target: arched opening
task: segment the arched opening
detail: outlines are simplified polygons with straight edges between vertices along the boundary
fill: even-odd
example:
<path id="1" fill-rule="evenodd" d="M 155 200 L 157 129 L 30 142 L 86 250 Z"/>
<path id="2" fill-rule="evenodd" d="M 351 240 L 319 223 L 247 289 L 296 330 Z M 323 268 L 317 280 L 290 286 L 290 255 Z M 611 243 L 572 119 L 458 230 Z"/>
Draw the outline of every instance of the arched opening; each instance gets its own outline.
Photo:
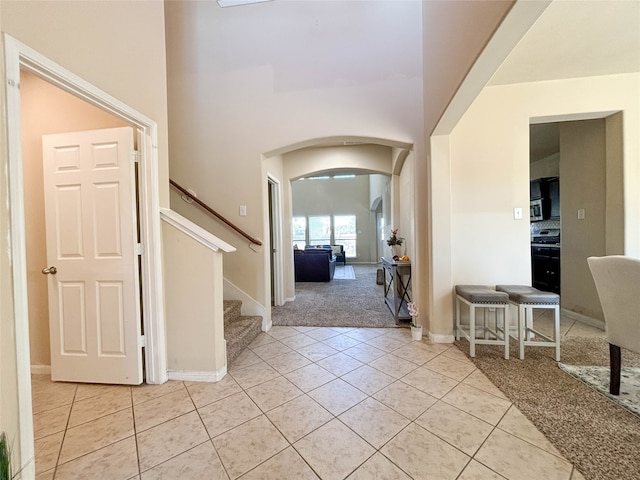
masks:
<path id="1" fill-rule="evenodd" d="M 281 184 L 280 244 L 271 246 L 270 252 L 276 251 L 282 253 L 279 260 L 268 264 L 280 274 L 269 273 L 270 282 L 281 277 L 281 285 L 272 285 L 276 308 L 293 301 L 296 297 L 294 257 L 294 245 L 301 247 L 308 244 L 348 244 L 344 266 L 370 265 L 375 276 L 375 267 L 386 248 L 385 239 L 393 228 L 401 228 L 409 250 L 415 249 L 413 217 L 413 146 L 405 143 L 377 138 L 339 136 L 308 140 L 265 153 L 265 178 L 277 178 Z M 337 224 L 350 226 L 352 232 L 338 231 Z M 266 221 L 271 221 L 273 214 L 265 211 Z M 324 227 L 325 235 L 317 235 Z"/>

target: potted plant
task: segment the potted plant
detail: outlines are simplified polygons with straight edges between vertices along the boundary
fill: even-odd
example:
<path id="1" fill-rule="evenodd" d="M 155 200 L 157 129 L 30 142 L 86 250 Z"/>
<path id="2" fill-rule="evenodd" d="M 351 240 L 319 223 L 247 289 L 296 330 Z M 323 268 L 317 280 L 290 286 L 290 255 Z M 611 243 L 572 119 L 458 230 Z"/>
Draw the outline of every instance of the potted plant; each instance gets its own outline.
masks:
<path id="1" fill-rule="evenodd" d="M 14 473 L 12 466 L 12 449 L 9 443 L 6 433 L 4 431 L 0 433 L 0 480 L 16 480 L 20 478 L 21 474 L 21 469 Z"/>
<path id="2" fill-rule="evenodd" d="M 0 432 L 0 480 L 9 480 L 13 478 L 12 474 L 11 459 L 11 449 L 5 432 Z"/>
<path id="3" fill-rule="evenodd" d="M 398 259 L 400 253 L 399 248 L 402 244 L 404 242 L 404 238 L 398 237 L 397 232 L 398 234 L 398 228 L 391 230 L 391 234 L 387 241 L 387 245 L 391 248 L 393 259 L 396 260 Z"/>
<path id="4" fill-rule="evenodd" d="M 412 302 L 408 302 L 407 307 L 408 311 L 411 317 L 411 322 L 410 322 L 412 338 L 414 340 L 418 340 L 418 341 L 422 339 L 422 326 L 416 323 L 416 318 L 419 314 L 418 307 Z"/>

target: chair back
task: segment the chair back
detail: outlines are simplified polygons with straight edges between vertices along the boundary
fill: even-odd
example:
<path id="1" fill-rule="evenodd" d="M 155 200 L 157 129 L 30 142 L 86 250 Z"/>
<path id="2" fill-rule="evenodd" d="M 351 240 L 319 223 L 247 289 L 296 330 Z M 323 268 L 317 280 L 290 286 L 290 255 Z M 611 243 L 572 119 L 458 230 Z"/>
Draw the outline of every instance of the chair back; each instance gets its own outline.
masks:
<path id="1" fill-rule="evenodd" d="M 640 353 L 640 259 L 617 255 L 602 257 L 589 257 L 587 261 L 593 277 L 605 318 L 607 334 L 609 343 Z"/>

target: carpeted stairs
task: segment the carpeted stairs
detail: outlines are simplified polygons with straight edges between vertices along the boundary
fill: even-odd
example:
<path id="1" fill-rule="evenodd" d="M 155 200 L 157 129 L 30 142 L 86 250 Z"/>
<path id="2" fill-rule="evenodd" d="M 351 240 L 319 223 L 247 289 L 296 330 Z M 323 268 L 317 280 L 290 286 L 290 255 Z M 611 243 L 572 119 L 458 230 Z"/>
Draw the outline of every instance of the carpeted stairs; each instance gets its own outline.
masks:
<path id="1" fill-rule="evenodd" d="M 237 300 L 224 300 L 224 335 L 227 342 L 227 365 L 230 365 L 233 361 L 258 335 L 261 331 L 263 317 L 257 316 L 241 316 L 241 309 L 242 302 Z"/>

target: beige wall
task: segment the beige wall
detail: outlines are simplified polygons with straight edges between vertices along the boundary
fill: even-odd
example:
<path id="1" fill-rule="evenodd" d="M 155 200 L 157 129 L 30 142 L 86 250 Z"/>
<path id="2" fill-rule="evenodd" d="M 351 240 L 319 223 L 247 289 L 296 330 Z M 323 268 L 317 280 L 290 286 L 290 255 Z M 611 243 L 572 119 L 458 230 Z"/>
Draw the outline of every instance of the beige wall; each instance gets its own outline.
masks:
<path id="1" fill-rule="evenodd" d="M 605 119 L 606 149 L 606 208 L 605 219 L 606 223 L 605 242 L 605 255 L 625 254 L 625 202 L 624 145 L 623 130 L 624 124 L 622 111 L 609 116 Z"/>
<path id="2" fill-rule="evenodd" d="M 214 376 L 226 367 L 226 358 L 222 312 L 223 291 L 222 278 L 222 254 L 213 251 L 167 223 L 163 222 L 162 226 L 163 246 L 163 258 L 166 275 L 166 322 L 167 344 L 167 364 L 169 371 L 193 374 L 206 374 Z"/>
<path id="3" fill-rule="evenodd" d="M 158 123 L 158 145 L 160 193 L 160 204 L 168 205 L 167 173 L 168 169 L 167 116 L 163 2 L 153 1 L 87 2 L 1 1 L 0 6 L 0 29 L 70 71 L 95 85 Z M 13 301 L 10 249 L 8 243 L 9 216 L 7 194 L 6 111 L 3 107 L 0 124 L 2 137 L 0 157 L 0 205 L 0 256 L 0 347 L 0 428 L 8 431 L 18 453 L 21 440 L 18 432 L 19 406 L 17 402 Z M 2 69 L 2 85 L 8 85 Z"/>
<path id="4" fill-rule="evenodd" d="M 574 115 L 606 116 L 602 112 L 623 111 L 624 217 L 625 254 L 640 257 L 640 142 L 636 133 L 640 128 L 640 74 L 626 74 L 485 88 L 464 116 L 449 138 L 449 151 L 444 147 L 437 157 L 439 168 L 434 181 L 451 183 L 451 235 L 453 239 L 451 250 L 452 280 L 433 287 L 439 295 L 434 299 L 447 314 L 442 316 L 434 326 L 440 332 L 452 332 L 453 301 L 451 293 L 453 285 L 464 283 L 494 284 L 499 283 L 528 283 L 530 279 L 529 223 L 525 220 L 513 220 L 513 207 L 527 208 L 529 200 L 529 124 L 532 118 L 541 121 L 569 120 Z M 451 172 L 447 176 L 447 163 Z"/>
<path id="5" fill-rule="evenodd" d="M 171 116 L 171 175 L 181 184 L 196 191 L 201 198 L 248 233 L 265 240 L 269 234 L 265 229 L 264 179 L 261 165 L 263 154 L 308 140 L 345 135 L 389 139 L 415 145 L 417 161 L 424 161 L 424 135 L 422 116 L 422 84 L 421 2 L 269 2 L 241 8 L 220 9 L 215 2 L 166 2 L 169 105 Z M 237 248 L 237 252 L 225 257 L 225 277 L 266 307 L 269 303 L 269 277 L 265 268 L 268 251 L 254 252 L 245 241 L 220 224 L 181 202 L 175 202 L 173 208 Z M 238 205 L 247 205 L 247 216 L 239 217 Z M 283 225 L 283 238 L 290 234 L 289 226 Z M 350 36 L 336 35 L 336 31 L 348 31 Z"/>
<path id="6" fill-rule="evenodd" d="M 29 324 L 31 361 L 32 365 L 50 365 L 48 310 L 48 285 L 46 276 L 41 274 L 41 269 L 46 266 L 46 236 L 44 210 L 44 195 L 42 157 L 42 135 L 49 134 L 114 127 L 126 126 L 125 122 L 50 84 L 29 72 L 23 71 L 21 76 L 23 169 L 24 181 L 25 220 L 27 251 L 27 275 L 29 299 Z"/>
<path id="7" fill-rule="evenodd" d="M 564 122 L 560 124 L 560 184 L 562 229 L 561 234 L 561 299 L 562 307 L 589 317 L 604 320 L 596 290 L 586 260 L 590 256 L 601 256 L 605 254 L 606 223 L 606 150 L 605 119 L 575 122 Z M 578 219 L 577 214 L 578 209 L 585 209 L 585 219 Z"/>
<path id="8" fill-rule="evenodd" d="M 424 130 L 428 139 L 446 108 L 473 64 L 515 1 L 485 1 L 479 2 L 471 1 L 439 2 L 435 1 L 423 2 L 422 14 L 423 52 L 423 92 Z M 449 151 L 448 137 L 427 140 L 424 159 L 417 156 L 415 166 L 416 198 L 415 231 L 419 247 L 414 256 L 414 298 L 421 306 L 427 304 L 428 308 L 422 308 L 421 323 L 428 328 L 431 334 L 450 334 L 449 322 L 450 306 L 447 297 L 450 293 L 451 264 L 449 251 L 451 247 L 451 197 L 450 184 L 447 180 L 450 174 L 448 162 L 440 162 L 437 158 Z"/>
<path id="9" fill-rule="evenodd" d="M 35 1 L 2 1 L 2 30 L 46 57 L 152 119 L 158 124 L 158 146 L 160 189 L 160 204 L 168 207 L 168 152 L 165 43 L 163 2 L 151 0 L 138 1 L 134 0 L 91 2 Z"/>

